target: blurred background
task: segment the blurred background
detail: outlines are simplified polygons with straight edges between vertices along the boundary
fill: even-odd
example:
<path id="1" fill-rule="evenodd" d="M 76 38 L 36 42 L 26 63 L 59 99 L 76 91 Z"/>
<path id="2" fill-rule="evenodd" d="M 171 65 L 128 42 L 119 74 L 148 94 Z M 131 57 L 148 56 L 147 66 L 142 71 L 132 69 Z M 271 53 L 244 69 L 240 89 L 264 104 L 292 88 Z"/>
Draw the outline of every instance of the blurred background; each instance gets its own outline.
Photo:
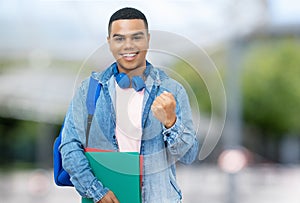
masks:
<path id="1" fill-rule="evenodd" d="M 151 30 L 175 33 L 200 48 L 196 49 L 180 44 L 160 44 L 194 59 L 206 52 L 216 68 L 224 86 L 226 99 L 220 98 L 226 108 L 214 109 L 225 123 L 224 129 L 221 121 L 222 134 L 208 155 L 199 159 L 191 166 L 178 165 L 178 179 L 183 191 L 185 203 L 196 202 L 225 203 L 300 203 L 300 38 L 300 3 L 296 0 L 214 0 L 162 1 L 154 0 L 150 2 L 134 1 L 96 1 L 48 0 L 34 1 L 0 0 L 0 186 L 0 203 L 29 202 L 51 203 L 56 202 L 79 202 L 80 198 L 73 188 L 61 188 L 54 185 L 52 172 L 52 145 L 59 132 L 63 119 L 74 91 L 82 79 L 88 76 L 91 70 L 102 70 L 111 60 L 106 44 L 108 18 L 118 9 L 127 6 L 139 8 L 147 16 Z M 197 118 L 201 115 L 197 137 L 203 142 L 208 138 L 207 133 L 212 110 L 211 92 L 207 89 L 207 83 L 202 76 L 207 74 L 204 68 L 197 72 L 185 61 L 172 56 L 170 60 L 162 60 L 158 63 L 168 67 L 186 82 L 192 93 L 189 95 L 196 104 L 192 106 Z M 91 57 L 96 51 L 102 54 L 100 58 Z M 150 57 L 155 57 L 155 53 L 150 53 Z M 155 38 L 159 38 L 158 31 Z"/>

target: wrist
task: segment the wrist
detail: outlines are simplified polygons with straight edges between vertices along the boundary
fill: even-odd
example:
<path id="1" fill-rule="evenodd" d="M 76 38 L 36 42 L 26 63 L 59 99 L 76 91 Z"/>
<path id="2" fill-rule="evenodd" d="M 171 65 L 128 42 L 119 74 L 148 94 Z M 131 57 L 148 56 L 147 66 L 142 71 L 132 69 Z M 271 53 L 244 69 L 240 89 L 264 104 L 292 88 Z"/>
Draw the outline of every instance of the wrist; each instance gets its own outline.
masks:
<path id="1" fill-rule="evenodd" d="M 175 117 L 171 119 L 166 121 L 164 124 L 165 128 L 168 128 L 166 129 L 171 128 L 175 123 L 177 118 L 175 115 Z"/>

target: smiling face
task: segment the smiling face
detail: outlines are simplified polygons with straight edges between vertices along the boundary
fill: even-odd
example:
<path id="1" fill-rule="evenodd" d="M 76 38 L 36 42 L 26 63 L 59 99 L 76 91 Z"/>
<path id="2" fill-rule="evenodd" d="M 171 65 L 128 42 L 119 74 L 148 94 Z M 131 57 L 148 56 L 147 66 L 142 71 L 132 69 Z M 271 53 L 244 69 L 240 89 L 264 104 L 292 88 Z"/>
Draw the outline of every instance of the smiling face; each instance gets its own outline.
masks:
<path id="1" fill-rule="evenodd" d="M 117 20 L 112 23 L 110 32 L 108 38 L 107 38 L 111 52 L 116 60 L 118 65 L 119 72 L 123 72 L 127 74 L 131 72 L 137 72 L 133 75 L 141 74 L 143 72 L 146 65 L 146 58 L 147 50 L 149 46 L 149 38 L 150 36 L 146 28 L 143 20 L 139 19 L 123 19 L 121 20 Z"/>

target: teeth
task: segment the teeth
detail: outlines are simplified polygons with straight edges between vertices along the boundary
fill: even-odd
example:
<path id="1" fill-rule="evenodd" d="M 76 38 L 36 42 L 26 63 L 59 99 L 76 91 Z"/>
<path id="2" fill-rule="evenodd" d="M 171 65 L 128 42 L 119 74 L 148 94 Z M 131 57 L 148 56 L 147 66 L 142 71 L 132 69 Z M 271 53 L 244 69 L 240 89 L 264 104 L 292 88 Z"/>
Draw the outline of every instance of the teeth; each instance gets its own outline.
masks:
<path id="1" fill-rule="evenodd" d="M 134 53 L 132 54 L 123 54 L 124 57 L 133 57 L 137 54 Z"/>

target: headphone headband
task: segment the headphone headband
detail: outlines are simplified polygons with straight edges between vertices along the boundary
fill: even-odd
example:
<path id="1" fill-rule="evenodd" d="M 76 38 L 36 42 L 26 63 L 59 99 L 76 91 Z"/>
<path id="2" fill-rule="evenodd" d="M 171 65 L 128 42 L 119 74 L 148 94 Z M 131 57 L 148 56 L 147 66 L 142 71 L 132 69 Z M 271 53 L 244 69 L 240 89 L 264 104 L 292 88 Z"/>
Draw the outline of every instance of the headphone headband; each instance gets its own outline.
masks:
<path id="1" fill-rule="evenodd" d="M 118 84 L 118 86 L 124 89 L 130 87 L 130 83 L 132 87 L 133 88 L 137 91 L 140 91 L 146 87 L 143 77 L 146 78 L 147 78 L 150 72 L 150 69 L 151 65 L 147 60 L 146 63 L 146 68 L 144 72 L 143 71 L 143 76 L 133 76 L 130 81 L 130 79 L 129 76 L 125 73 L 119 73 L 116 61 L 113 65 L 113 73 Z"/>

